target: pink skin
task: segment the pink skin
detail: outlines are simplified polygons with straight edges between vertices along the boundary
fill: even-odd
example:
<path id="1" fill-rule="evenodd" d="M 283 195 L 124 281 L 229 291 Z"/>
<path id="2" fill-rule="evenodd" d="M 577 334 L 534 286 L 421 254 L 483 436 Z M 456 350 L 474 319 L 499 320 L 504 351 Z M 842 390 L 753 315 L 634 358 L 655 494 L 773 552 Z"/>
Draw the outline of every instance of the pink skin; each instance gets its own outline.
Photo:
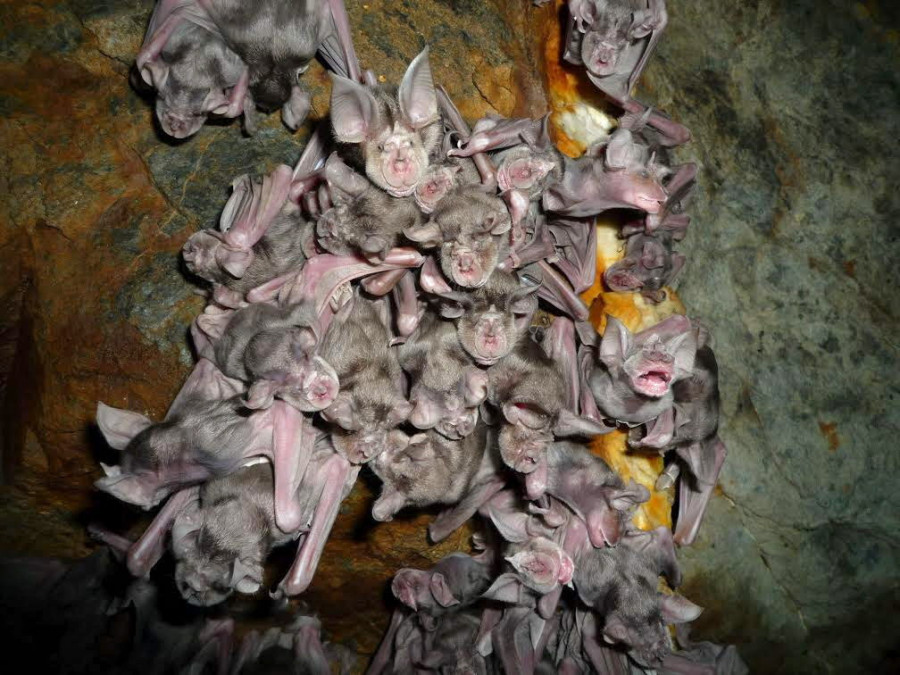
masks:
<path id="1" fill-rule="evenodd" d="M 419 283 L 423 291 L 430 294 L 439 295 L 452 292 L 452 289 L 446 281 L 433 257 L 427 257 L 421 267 Z"/>
<path id="2" fill-rule="evenodd" d="M 570 582 L 574 573 L 574 564 L 570 556 L 554 542 L 545 538 L 539 537 L 529 541 L 525 548 L 506 560 L 522 575 L 526 585 L 544 594 L 554 591 L 559 584 L 563 585 Z"/>
<path id="3" fill-rule="evenodd" d="M 459 170 L 449 167 L 438 167 L 430 170 L 422 181 L 417 184 L 415 188 L 414 198 L 421 211 L 426 214 L 432 213 L 435 206 L 455 185 L 455 173 Z"/>
<path id="4" fill-rule="evenodd" d="M 519 158 L 507 164 L 502 164 L 497 173 L 498 185 L 501 191 L 517 189 L 526 191 L 531 189 L 534 185 L 545 177 L 556 166 L 551 162 L 538 158 Z"/>
<path id="5" fill-rule="evenodd" d="M 385 153 L 381 166 L 381 172 L 388 186 L 387 191 L 395 197 L 405 197 L 412 194 L 423 173 L 423 167 L 420 160 L 413 151 L 413 145 L 410 132 L 404 131 L 398 132 L 395 128 L 395 133 L 391 135 L 381 144 Z"/>
<path id="6" fill-rule="evenodd" d="M 475 357 L 477 362 L 482 365 L 492 365 L 509 352 L 510 347 L 504 326 L 504 318 L 501 313 L 488 311 L 482 316 L 475 329 L 476 338 L 475 345 L 476 352 Z"/>
<path id="7" fill-rule="evenodd" d="M 657 336 L 653 336 L 638 354 L 629 358 L 625 365 L 625 372 L 629 375 L 631 386 L 635 391 L 648 397 L 657 398 L 664 396 L 669 390 L 674 374 L 674 357 L 669 354 L 661 339 Z"/>
<path id="8" fill-rule="evenodd" d="M 398 269 L 370 276 L 362 280 L 361 285 L 367 293 L 379 297 L 385 295 L 393 290 L 397 284 L 408 272 L 406 269 Z"/>
<path id="9" fill-rule="evenodd" d="M 345 489 L 354 482 L 358 473 L 358 468 L 351 467 L 349 463 L 338 454 L 333 454 L 318 471 L 319 483 L 322 488 L 309 531 L 303 537 L 294 562 L 288 573 L 279 585 L 279 591 L 288 596 L 298 595 L 309 587 L 322 554 L 326 541 L 336 519 Z"/>
<path id="10" fill-rule="evenodd" d="M 482 264 L 481 255 L 470 248 L 456 243 L 445 245 L 449 250 L 451 276 L 454 282 L 461 286 L 469 288 L 477 288 L 484 285 L 488 281 L 490 269 L 494 267 L 490 263 L 486 266 Z"/>
<path id="11" fill-rule="evenodd" d="M 467 143 L 470 139 L 470 130 L 456 107 L 443 87 L 437 87 L 438 102 L 444 115 L 450 122 L 462 142 Z M 484 185 L 496 185 L 496 171 L 487 155 L 477 151 L 473 151 L 469 155 L 473 160 L 480 175 Z M 452 149 L 447 155 L 453 156 L 454 152 Z"/>
<path id="12" fill-rule="evenodd" d="M 396 319 L 397 331 L 402 338 L 409 337 L 415 330 L 419 323 L 420 315 L 414 275 L 405 269 L 394 289 L 394 297 L 396 309 Z"/>
<path id="13" fill-rule="evenodd" d="M 499 439 L 502 459 L 511 468 L 522 474 L 530 474 L 540 467 L 546 448 L 553 440 L 553 436 L 549 429 L 532 429 L 520 423 L 512 422 L 502 426 Z M 507 406 L 511 409 L 516 406 Z"/>
<path id="14" fill-rule="evenodd" d="M 433 603 L 430 584 L 431 574 L 425 571 L 409 569 L 404 569 L 397 572 L 391 586 L 392 592 L 397 599 L 416 613 L 420 606 L 427 607 Z"/>
<path id="15" fill-rule="evenodd" d="M 541 269 L 543 283 L 538 291 L 538 295 L 567 312 L 577 321 L 586 321 L 589 317 L 589 310 L 578 295 L 561 275 L 544 260 L 540 260 L 535 264 Z"/>
<path id="16" fill-rule="evenodd" d="M 637 262 L 633 260 L 622 260 L 611 266 L 604 275 L 604 279 L 610 290 L 617 292 L 627 292 L 642 289 L 643 283 L 630 271 L 636 267 Z"/>

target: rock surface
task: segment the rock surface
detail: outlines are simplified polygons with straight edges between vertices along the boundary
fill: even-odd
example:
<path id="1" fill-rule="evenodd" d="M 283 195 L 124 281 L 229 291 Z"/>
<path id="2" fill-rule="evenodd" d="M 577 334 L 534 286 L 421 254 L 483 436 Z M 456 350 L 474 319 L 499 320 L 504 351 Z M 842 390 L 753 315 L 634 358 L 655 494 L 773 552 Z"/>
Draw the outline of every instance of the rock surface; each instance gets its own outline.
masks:
<path id="1" fill-rule="evenodd" d="M 735 642 L 755 672 L 883 671 L 894 661 L 897 630 L 897 378 L 897 257 L 898 15 L 889 2 L 669 0 L 670 26 L 639 92 L 693 128 L 696 141 L 679 155 L 703 164 L 680 291 L 689 313 L 711 324 L 719 357 L 729 458 L 699 542 L 681 554 L 689 573 L 684 594 L 707 607 L 695 634 Z M 243 138 L 237 124 L 208 125 L 188 143 L 165 143 L 153 129 L 151 108 L 128 86 L 128 69 L 142 37 L 151 1 L 45 0 L 39 3 L 0 2 L 0 140 L 5 150 L 0 193 L 0 379 L 3 467 L 8 484 L 0 493 L 0 551 L 75 556 L 89 551 L 83 524 L 99 517 L 122 530 L 140 517 L 92 493 L 98 459 L 110 459 L 91 427 L 96 400 L 161 416 L 191 364 L 185 329 L 203 301 L 180 273 L 176 254 L 190 233 L 213 224 L 234 176 L 297 160 L 307 131 L 291 136 L 273 115 L 254 138 Z M 540 71 L 541 36 L 554 9 L 535 10 L 527 0 L 347 0 L 361 61 L 394 82 L 421 47 L 430 44 L 435 76 L 470 119 L 484 114 L 539 115 L 546 110 Z M 307 601 L 321 613 L 328 634 L 363 653 L 372 651 L 388 618 L 383 602 L 384 581 L 399 567 L 421 565 L 465 544 L 465 532 L 437 549 L 426 544 L 426 514 L 376 527 L 366 517 L 373 486 L 362 480 L 346 503 Z M 327 112 L 327 74 L 315 65 L 307 76 L 317 120 Z"/>

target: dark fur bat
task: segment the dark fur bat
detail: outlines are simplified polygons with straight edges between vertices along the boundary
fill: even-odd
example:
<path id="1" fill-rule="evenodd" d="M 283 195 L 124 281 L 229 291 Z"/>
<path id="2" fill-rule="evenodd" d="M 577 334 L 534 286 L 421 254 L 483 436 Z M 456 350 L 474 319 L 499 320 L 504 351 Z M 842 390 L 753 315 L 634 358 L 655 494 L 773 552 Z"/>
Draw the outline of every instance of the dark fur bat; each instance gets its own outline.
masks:
<path id="1" fill-rule="evenodd" d="M 496 363 L 511 352 L 526 333 L 537 305 L 534 295 L 538 286 L 521 284 L 515 275 L 506 272 L 496 271 L 484 286 L 468 292 L 441 292 L 442 304 L 441 312 L 444 317 L 456 319 L 459 342 L 468 354 L 480 365 L 488 366 Z"/>
<path id="2" fill-rule="evenodd" d="M 103 466 L 106 477 L 96 482 L 96 487 L 126 502 L 149 508 L 178 488 L 198 483 L 233 472 L 253 458 L 268 457 L 273 462 L 275 478 L 275 513 L 280 527 L 286 531 L 296 530 L 302 517 L 297 490 L 312 453 L 315 434 L 307 418 L 286 403 L 277 400 L 269 409 L 248 414 L 242 400 L 240 383 L 225 377 L 210 361 L 201 359 L 172 405 L 164 421 L 155 424 L 143 415 L 99 404 L 97 415 L 98 426 L 109 444 L 122 452 L 121 464 L 111 467 Z"/>
<path id="3" fill-rule="evenodd" d="M 391 334 L 388 325 L 386 306 L 383 300 L 375 301 L 368 300 L 357 294 L 336 316 L 322 343 L 320 354 L 334 369 L 341 384 L 341 390 L 333 404 L 321 412 L 322 416 L 331 423 L 333 441 L 338 452 L 354 464 L 366 462 L 388 449 L 397 450 L 406 446 L 407 436 L 396 428 L 407 419 L 413 407 L 404 397 L 402 372 L 395 351 L 390 348 Z"/>
<path id="4" fill-rule="evenodd" d="M 590 376 L 590 386 L 601 413 L 608 418 L 633 426 L 657 420 L 661 427 L 646 434 L 652 438 L 671 439 L 673 428 L 673 400 L 672 386 L 679 381 L 689 377 L 693 369 L 697 348 L 693 329 L 687 317 L 675 315 L 646 330 L 634 335 L 614 317 L 608 317 L 607 327 L 599 348 L 600 367 Z"/>
<path id="5" fill-rule="evenodd" d="M 241 298 L 250 290 L 302 264 L 305 261 L 313 226 L 303 218 L 298 207 L 288 199 L 291 187 L 292 169 L 282 164 L 273 173 L 259 181 L 244 175 L 234 181 L 232 194 L 221 215 L 219 229 L 208 229 L 196 233 L 189 238 L 182 250 L 182 256 L 189 271 L 216 286 L 223 286 Z"/>
<path id="6" fill-rule="evenodd" d="M 623 643 L 629 647 L 631 657 L 646 667 L 658 666 L 669 652 L 669 639 L 664 625 L 671 623 L 683 623 L 695 619 L 703 610 L 681 596 L 662 594 L 657 590 L 659 573 L 674 565 L 674 552 L 671 548 L 671 534 L 667 532 L 667 551 L 660 547 L 659 533 L 636 533 L 622 538 L 618 546 L 586 549 L 575 561 L 574 584 L 581 601 L 604 616 L 602 635 L 613 643 Z"/>
<path id="7" fill-rule="evenodd" d="M 405 447 L 390 450 L 377 457 L 371 468 L 383 483 L 382 491 L 372 508 L 372 517 L 379 521 L 390 521 L 396 513 L 407 506 L 423 507 L 438 504 L 453 505 L 463 500 L 476 486 L 494 475 L 493 455 L 489 447 L 489 437 L 485 425 L 479 424 L 472 433 L 457 441 L 453 441 L 433 431 L 413 435 Z"/>
<path id="8" fill-rule="evenodd" d="M 434 312 L 426 312 L 416 331 L 397 351 L 400 366 L 410 376 L 411 386 L 409 398 L 414 407 L 407 421 L 420 430 L 433 428 L 448 438 L 456 441 L 472 432 L 478 419 L 478 408 L 487 394 L 487 373 L 474 365 L 459 342 L 456 328 L 452 322 L 440 319 Z"/>
<path id="9" fill-rule="evenodd" d="M 629 113 L 636 115 L 648 114 L 648 122 L 660 131 L 667 145 L 678 145 L 689 141 L 691 137 L 689 130 L 660 113 L 649 110 L 631 97 L 631 93 L 659 40 L 668 21 L 665 0 L 570 0 L 564 59 L 572 63 L 585 66 L 589 79 L 600 90 Z"/>
<path id="10" fill-rule="evenodd" d="M 425 616 L 432 619 L 454 613 L 476 601 L 491 584 L 491 567 L 483 560 L 458 552 L 445 557 L 427 571 L 405 568 L 400 570 L 395 574 L 391 587 L 394 596 L 419 616 L 421 621 Z M 426 627 L 434 628 L 434 621 L 429 621 Z"/>
<path id="11" fill-rule="evenodd" d="M 235 590 L 241 593 L 256 593 L 263 583 L 264 564 L 272 548 L 292 541 L 293 534 L 282 531 L 275 521 L 272 468 L 268 463 L 261 463 L 241 469 L 228 476 L 211 480 L 201 487 L 198 500 L 175 520 L 173 527 L 173 548 L 177 560 L 175 579 L 180 593 L 191 605 L 208 606 L 222 602 Z"/>
<path id="12" fill-rule="evenodd" d="M 562 502 L 585 523 L 587 538 L 594 547 L 615 545 L 621 537 L 625 524 L 634 506 L 649 499 L 649 493 L 647 489 L 633 482 L 626 486 L 616 473 L 600 458 L 591 454 L 585 446 L 565 441 L 556 441 L 547 447 L 544 460 L 526 478 L 526 494 L 529 499 L 538 499 L 546 493 Z M 578 550 L 566 542 L 566 549 L 573 557 Z"/>
<path id="13" fill-rule="evenodd" d="M 501 411 L 506 423 L 500 428 L 499 441 L 501 456 L 506 464 L 518 472 L 528 474 L 538 468 L 547 445 L 552 443 L 555 435 L 592 435 L 600 431 L 600 427 L 587 420 L 580 419 L 571 409 L 575 404 L 569 402 L 565 378 L 560 365 L 552 358 L 533 339 L 525 338 L 517 342 L 513 350 L 488 370 L 489 386 L 488 400 Z"/>
<path id="14" fill-rule="evenodd" d="M 315 412 L 331 406 L 337 396 L 339 384 L 337 376 L 332 366 L 314 352 L 320 340 L 318 320 L 312 307 L 306 304 L 283 308 L 261 303 L 256 303 L 236 311 L 230 319 L 221 337 L 214 345 L 215 361 L 226 375 L 248 383 L 247 406 L 254 409 L 270 407 L 276 397 L 304 412 Z"/>
<path id="15" fill-rule="evenodd" d="M 502 200 L 493 194 L 493 190 L 479 185 L 469 185 L 454 189 L 439 202 L 427 223 L 404 230 L 405 236 L 423 249 L 439 247 L 439 257 L 443 273 L 458 285 L 467 288 L 478 288 L 486 283 L 500 262 L 504 261 L 508 254 L 508 237 L 504 237 L 512 227 L 508 210 Z"/>
<path id="16" fill-rule="evenodd" d="M 183 139 L 195 134 L 211 114 L 228 118 L 238 117 L 243 113 L 251 114 L 253 103 L 248 91 L 249 73 L 246 66 L 229 46 L 204 7 L 198 2 L 174 0 L 159 0 L 151 18 L 141 50 L 136 58 L 136 69 L 143 81 L 157 91 L 156 114 L 162 130 L 172 138 Z"/>
<path id="17" fill-rule="evenodd" d="M 296 129 L 305 120 L 310 104 L 309 94 L 300 86 L 300 79 L 322 43 L 334 30 L 329 3 L 323 0 L 259 0 L 250 4 L 236 0 L 199 0 L 217 26 L 228 43 L 247 65 L 249 73 L 249 88 L 255 103 L 264 110 L 282 109 L 282 119 L 289 128 Z"/>
<path id="18" fill-rule="evenodd" d="M 663 287 L 669 285 L 683 267 L 686 257 L 672 251 L 672 233 L 665 230 L 658 230 L 652 235 L 636 233 L 626 239 L 624 258 L 610 266 L 604 273 L 604 281 L 611 290 L 619 292 L 639 291 L 646 298 L 652 302 L 658 303 L 665 299 Z"/>
<path id="19" fill-rule="evenodd" d="M 335 138 L 340 145 L 340 154 L 351 167 L 365 174 L 373 184 L 395 197 L 411 196 L 440 147 L 443 129 L 426 49 L 412 61 L 405 74 L 399 88 L 363 85 L 346 78 L 335 76 L 331 100 L 331 120 Z"/>

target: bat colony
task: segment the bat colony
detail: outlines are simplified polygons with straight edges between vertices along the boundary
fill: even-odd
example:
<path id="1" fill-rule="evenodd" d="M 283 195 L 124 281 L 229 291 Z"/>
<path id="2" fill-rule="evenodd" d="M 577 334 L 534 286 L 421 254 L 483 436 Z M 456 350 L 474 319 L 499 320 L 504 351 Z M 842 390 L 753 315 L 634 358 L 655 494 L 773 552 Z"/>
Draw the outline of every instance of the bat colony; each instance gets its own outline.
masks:
<path id="1" fill-rule="evenodd" d="M 625 257 L 608 268 L 602 278 L 609 291 L 638 292 L 655 304 L 686 261 L 672 246 L 685 236 L 690 218 L 684 212 L 698 168 L 671 164 L 667 149 L 690 140 L 688 129 L 629 95 L 668 22 L 664 0 L 569 0 L 563 51 L 623 113 L 615 130 L 575 160 L 558 152 L 548 136 L 548 121 L 487 116 L 469 128 L 444 90 L 433 82 L 427 49 L 414 58 L 398 86 L 381 84 L 357 63 L 343 0 L 159 0 L 135 65 L 141 81 L 156 91 L 156 118 L 166 135 L 183 139 L 197 132 L 208 116 L 240 117 L 251 134 L 257 109 L 278 110 L 289 129 L 303 124 L 310 104 L 301 76 L 317 54 L 333 70 L 330 117 L 314 132 L 295 167 L 280 165 L 266 176 L 238 176 L 216 228 L 194 233 L 181 251 L 187 269 L 210 288 L 209 303 L 190 328 L 198 362 L 162 421 L 99 403 L 96 424 L 122 458 L 95 485 L 128 504 L 161 509 L 136 543 L 96 528 L 93 533 L 124 557 L 133 576 L 143 579 L 168 549 L 174 558 L 176 588 L 189 604 L 204 607 L 263 589 L 265 563 L 273 548 L 297 542 L 296 560 L 273 594 L 283 597 L 300 595 L 311 583 L 342 501 L 365 464 L 383 484 L 371 516 L 385 522 L 407 507 L 442 506 L 428 532 L 440 542 L 476 515 L 481 523 L 472 554 L 454 553 L 427 570 L 402 569 L 392 580 L 398 607 L 368 673 L 744 673 L 734 648 L 690 641 L 685 627 L 702 609 L 667 588 L 681 583 L 674 547 L 693 543 L 726 454 L 717 434 L 719 401 L 716 361 L 705 328 L 678 314 L 634 335 L 611 315 L 602 336 L 596 334 L 579 294 L 596 282 L 595 217 L 613 208 L 634 214 L 623 230 Z M 266 672 L 262 660 L 293 672 L 328 673 L 348 660 L 322 646 L 317 619 L 299 616 L 290 627 L 263 635 L 252 633 L 232 650 L 230 618 L 199 622 L 176 641 L 198 668 L 213 662 L 221 672 Z M 591 436 L 627 428 L 631 452 L 666 454 L 660 490 L 678 482 L 676 527 L 642 531 L 631 523 L 635 508 L 650 498 L 647 488 L 623 480 L 584 444 Z M 553 318 L 547 328 L 531 326 L 538 306 Z M 154 593 L 144 580 L 131 593 Z"/>

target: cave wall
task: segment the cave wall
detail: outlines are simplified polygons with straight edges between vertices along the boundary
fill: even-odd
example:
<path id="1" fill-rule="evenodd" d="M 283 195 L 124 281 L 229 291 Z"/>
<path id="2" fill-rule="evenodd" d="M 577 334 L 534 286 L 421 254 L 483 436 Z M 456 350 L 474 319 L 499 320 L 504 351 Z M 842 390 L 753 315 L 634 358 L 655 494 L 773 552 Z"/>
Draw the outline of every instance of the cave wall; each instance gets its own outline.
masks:
<path id="1" fill-rule="evenodd" d="M 681 554 L 689 575 L 684 593 L 707 607 L 695 633 L 737 643 L 753 669 L 765 672 L 859 672 L 895 660 L 897 594 L 896 397 L 897 237 L 897 14 L 889 2 L 669 0 L 670 25 L 639 93 L 690 126 L 696 140 L 678 155 L 703 165 L 679 291 L 690 313 L 711 325 L 720 363 L 728 462 L 698 544 Z M 188 143 L 163 142 L 154 129 L 150 104 L 128 86 L 128 71 L 151 8 L 151 1 L 46 0 L 29 4 L 0 1 L 0 141 L 4 149 L 0 186 L 0 375 L 3 469 L 7 484 L 0 492 L 0 550 L 75 557 L 91 550 L 82 526 L 97 517 L 120 529 L 137 525 L 141 515 L 92 493 L 98 459 L 111 458 L 91 427 L 96 400 L 161 416 L 191 366 L 185 328 L 204 303 L 179 271 L 177 253 L 191 232 L 213 225 L 234 176 L 297 160 L 307 131 L 291 135 L 270 115 L 254 138 L 243 138 L 236 123 L 208 125 Z M 347 0 L 360 58 L 388 80 L 398 80 L 410 58 L 429 43 L 434 71 L 469 120 L 489 112 L 537 116 L 545 111 L 539 28 L 555 17 L 553 8 L 536 9 L 526 0 Z M 404 565 L 421 565 L 465 543 L 465 533 L 435 549 L 426 545 L 423 515 L 375 528 L 365 518 L 372 487 L 363 480 L 345 505 L 308 599 L 322 614 L 327 631 L 363 652 L 372 650 L 388 617 L 382 603 L 383 580 Z M 327 74 L 315 64 L 307 76 L 315 120 L 327 113 Z"/>

